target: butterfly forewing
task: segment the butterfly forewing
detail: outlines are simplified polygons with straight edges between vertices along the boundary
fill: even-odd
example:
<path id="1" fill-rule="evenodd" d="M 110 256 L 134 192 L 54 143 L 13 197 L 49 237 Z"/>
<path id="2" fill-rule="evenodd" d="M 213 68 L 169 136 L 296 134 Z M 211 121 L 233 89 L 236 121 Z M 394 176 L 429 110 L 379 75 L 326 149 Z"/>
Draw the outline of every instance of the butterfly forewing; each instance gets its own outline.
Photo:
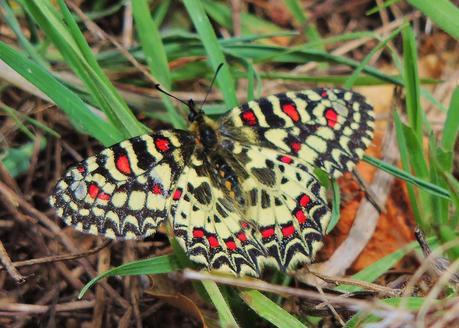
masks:
<path id="1" fill-rule="evenodd" d="M 100 154 L 88 158 L 69 169 L 63 178 L 58 182 L 50 199 L 51 205 L 56 208 L 57 215 L 70 225 L 81 231 L 116 239 L 130 239 L 147 236 L 154 233 L 159 223 L 163 221 L 167 216 L 168 211 L 166 207 L 167 201 L 179 175 L 188 162 L 194 147 L 194 137 L 189 133 L 181 131 L 164 130 L 151 135 L 144 135 L 127 140 L 103 150 Z"/>
<path id="2" fill-rule="evenodd" d="M 339 89 L 319 89 L 283 93 L 274 95 L 250 102 L 234 109 L 221 119 L 221 130 L 222 134 L 246 144 L 253 144 L 281 151 L 300 158 L 314 166 L 322 169 L 333 177 L 338 177 L 345 171 L 351 170 L 360 159 L 372 139 L 374 123 L 373 111 L 361 95 L 353 92 Z"/>

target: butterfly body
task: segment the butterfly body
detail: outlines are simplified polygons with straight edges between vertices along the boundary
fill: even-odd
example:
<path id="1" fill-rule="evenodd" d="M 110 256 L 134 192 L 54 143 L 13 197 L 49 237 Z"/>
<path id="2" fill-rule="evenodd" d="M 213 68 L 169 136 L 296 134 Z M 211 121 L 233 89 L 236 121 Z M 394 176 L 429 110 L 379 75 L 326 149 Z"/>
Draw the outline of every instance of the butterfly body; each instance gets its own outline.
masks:
<path id="1" fill-rule="evenodd" d="M 169 222 L 179 243 L 191 259 L 209 269 L 241 275 L 258 276 L 267 264 L 285 271 L 291 271 L 301 264 L 310 262 L 321 245 L 330 216 L 324 190 L 313 171 L 318 167 L 334 178 L 353 168 L 371 141 L 374 123 L 372 109 L 358 93 L 337 89 L 315 89 L 279 94 L 253 101 L 235 108 L 218 120 L 212 120 L 201 112 L 189 113 L 190 131 L 162 130 L 152 134 L 136 137 L 113 146 L 71 168 L 56 187 L 50 201 L 64 221 L 82 231 L 117 239 L 131 239 L 151 235 L 163 221 Z"/>

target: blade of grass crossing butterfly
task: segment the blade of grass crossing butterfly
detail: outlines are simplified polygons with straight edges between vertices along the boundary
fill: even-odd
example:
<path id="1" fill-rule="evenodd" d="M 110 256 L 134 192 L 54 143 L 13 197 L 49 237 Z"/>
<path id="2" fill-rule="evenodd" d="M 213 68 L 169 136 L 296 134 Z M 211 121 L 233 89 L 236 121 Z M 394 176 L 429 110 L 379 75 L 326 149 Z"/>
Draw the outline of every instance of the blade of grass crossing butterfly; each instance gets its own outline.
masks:
<path id="1" fill-rule="evenodd" d="M 306 326 L 302 324 L 299 320 L 285 310 L 260 292 L 256 290 L 248 290 L 240 292 L 240 296 L 245 303 L 260 316 L 271 323 L 273 325 L 280 328 L 305 328 Z"/>
<path id="2" fill-rule="evenodd" d="M 203 280 L 202 283 L 208 294 L 212 302 L 216 308 L 219 316 L 221 327 L 239 327 L 228 305 L 216 283 L 212 281 Z"/>
<path id="3" fill-rule="evenodd" d="M 122 276 L 137 275 L 158 274 L 171 272 L 175 271 L 180 268 L 176 258 L 172 255 L 165 255 L 132 262 L 116 267 L 105 272 L 101 274 L 94 278 L 83 287 L 79 294 L 78 298 L 81 299 L 87 291 L 90 288 L 102 279 L 111 276 Z"/>

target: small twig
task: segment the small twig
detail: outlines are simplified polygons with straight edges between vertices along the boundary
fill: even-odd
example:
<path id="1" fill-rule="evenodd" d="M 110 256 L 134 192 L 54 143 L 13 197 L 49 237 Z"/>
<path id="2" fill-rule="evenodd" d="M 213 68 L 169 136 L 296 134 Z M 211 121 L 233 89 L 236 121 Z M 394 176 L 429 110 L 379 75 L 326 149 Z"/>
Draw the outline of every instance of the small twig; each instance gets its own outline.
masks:
<path id="1" fill-rule="evenodd" d="M 416 226 L 414 234 L 422 250 L 425 257 L 430 257 L 431 268 L 432 268 L 436 275 L 441 276 L 447 271 L 451 264 L 449 260 L 445 258 L 440 256 L 432 255 L 431 256 L 432 252 L 429 246 L 421 229 L 417 226 Z M 459 273 L 451 273 L 451 281 L 455 283 L 459 283 Z"/>
<path id="2" fill-rule="evenodd" d="M 30 314 L 40 314 L 47 313 L 51 309 L 52 305 L 49 306 L 45 305 L 25 304 L 21 303 L 14 303 L 4 304 L 0 303 L 0 311 L 17 312 L 26 312 Z M 59 304 L 55 305 L 55 311 L 58 312 L 68 311 L 72 311 L 90 308 L 94 307 L 95 301 L 89 301 L 83 300 L 85 301 L 79 301 L 64 303 Z"/>
<path id="3" fill-rule="evenodd" d="M 4 183 L 0 182 L 0 196 L 7 199 L 18 207 L 22 209 L 27 213 L 34 217 L 45 226 L 56 236 L 57 236 L 65 247 L 69 250 L 76 253 L 78 249 L 72 240 L 62 232 L 58 225 L 41 212 L 39 211 L 29 203 L 15 193 L 7 186 Z M 106 282 L 102 281 L 100 283 L 106 290 L 111 297 L 117 301 L 119 305 L 126 309 L 131 305 L 114 289 Z M 97 274 L 88 260 L 84 258 L 80 258 L 79 260 L 81 264 L 92 278 L 96 276 Z"/>
<path id="4" fill-rule="evenodd" d="M 380 204 L 379 199 L 368 185 L 368 183 L 364 180 L 359 171 L 358 171 L 356 167 L 352 172 L 354 176 L 359 184 L 361 188 L 365 193 L 367 199 L 375 208 L 380 214 L 384 212 L 384 206 Z"/>
<path id="5" fill-rule="evenodd" d="M 241 35 L 241 1 L 239 0 L 231 0 L 232 14 L 232 19 L 233 35 L 237 37 Z"/>
<path id="6" fill-rule="evenodd" d="M 323 290 L 320 286 L 321 285 L 315 285 L 316 289 L 318 290 L 320 295 L 323 296 L 323 300 L 325 305 L 327 306 L 334 316 L 338 321 L 343 328 L 346 325 L 344 321 L 333 306 L 333 305 L 329 303 L 325 296 L 325 294 Z"/>
<path id="7" fill-rule="evenodd" d="M 364 289 L 374 291 L 386 295 L 394 296 L 398 296 L 403 292 L 400 290 L 394 289 L 376 284 L 345 277 L 331 277 L 315 271 L 308 270 L 308 272 L 329 283 L 336 284 L 343 284 L 356 286 Z"/>
<path id="8" fill-rule="evenodd" d="M 112 240 L 106 240 L 104 243 L 88 251 L 76 253 L 72 254 L 58 255 L 51 256 L 28 260 L 12 262 L 13 269 L 15 268 L 34 265 L 48 263 L 72 260 L 88 256 L 96 253 L 111 244 Z M 0 271 L 4 270 L 6 266 L 0 266 Z"/>
<path id="9" fill-rule="evenodd" d="M 205 272 L 199 272 L 187 269 L 185 269 L 182 274 L 183 279 L 198 280 L 208 280 L 223 284 L 246 288 L 256 289 L 262 291 L 273 293 L 285 296 L 287 295 L 314 300 L 321 302 L 323 302 L 325 296 L 330 305 L 331 304 L 344 306 L 354 311 L 360 310 L 367 311 L 375 310 L 377 309 L 381 311 L 399 311 L 405 313 L 403 310 L 394 308 L 381 302 L 374 302 L 351 298 L 347 298 L 343 295 L 339 296 L 327 293 L 321 295 L 314 291 L 271 284 L 261 280 L 251 278 L 249 279 L 243 279 L 220 275 L 216 275 Z"/>
<path id="10" fill-rule="evenodd" d="M 139 63 L 135 57 L 113 37 L 108 34 L 95 23 L 75 4 L 69 1 L 67 3 L 70 8 L 80 17 L 90 32 L 102 39 L 105 39 L 112 43 L 129 62 L 135 67 L 155 86 L 158 82 L 155 77 L 153 77 L 143 65 Z"/>
<path id="11" fill-rule="evenodd" d="M 3 244 L 0 239 L 0 260 L 3 264 L 9 274 L 16 282 L 16 284 L 23 284 L 26 280 L 26 278 L 19 273 L 16 269 L 11 260 Z"/>

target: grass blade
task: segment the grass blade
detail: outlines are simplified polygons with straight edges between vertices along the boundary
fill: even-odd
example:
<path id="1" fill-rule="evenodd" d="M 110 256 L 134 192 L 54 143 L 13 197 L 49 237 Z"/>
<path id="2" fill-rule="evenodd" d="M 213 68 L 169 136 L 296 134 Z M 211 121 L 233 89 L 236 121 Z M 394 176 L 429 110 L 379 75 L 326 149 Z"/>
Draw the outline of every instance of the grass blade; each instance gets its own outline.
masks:
<path id="1" fill-rule="evenodd" d="M 416 44 L 414 34 L 410 26 L 408 24 L 403 30 L 402 34 L 403 42 L 403 66 L 404 72 L 403 76 L 406 93 L 406 106 L 409 123 L 413 129 L 417 139 L 421 142 L 422 136 L 422 117 L 421 113 L 422 109 L 420 102 L 420 87 L 418 71 L 418 66 Z"/>
<path id="2" fill-rule="evenodd" d="M 399 261 L 407 254 L 418 247 L 420 247 L 416 240 L 390 254 L 383 257 L 352 276 L 352 279 L 368 282 L 373 282 L 395 265 Z M 363 289 L 357 286 L 352 285 L 340 285 L 334 289 L 343 292 L 355 292 Z"/>
<path id="3" fill-rule="evenodd" d="M 225 58 L 223 52 L 208 18 L 205 12 L 201 1 L 197 0 L 184 0 L 183 2 L 188 12 L 199 35 L 206 51 L 212 68 L 215 71 L 222 62 L 224 65 L 220 71 L 216 79 L 220 89 L 223 94 L 225 103 L 229 109 L 238 105 L 235 89 L 235 82 Z"/>
<path id="4" fill-rule="evenodd" d="M 327 234 L 331 232 L 338 222 L 340 217 L 340 201 L 341 201 L 339 184 L 335 181 L 337 180 L 331 180 L 331 185 L 333 193 L 332 206 L 332 210 L 330 222 L 327 228 L 326 234 L 327 232 Z"/>
<path id="5" fill-rule="evenodd" d="M 111 276 L 122 276 L 139 275 L 158 274 L 172 272 L 179 268 L 177 261 L 174 256 L 170 255 L 165 255 L 131 262 L 106 271 L 94 278 L 83 287 L 79 294 L 78 298 L 81 299 L 87 291 L 90 288 L 102 279 Z"/>
<path id="6" fill-rule="evenodd" d="M 458 135 L 459 129 L 459 86 L 457 86 L 454 91 L 451 99 L 448 111 L 443 130 L 443 134 L 441 142 L 442 146 L 445 151 L 449 151 L 453 152 L 454 146 Z"/>
<path id="7" fill-rule="evenodd" d="M 450 1 L 446 0 L 427 1 L 425 0 L 408 0 L 408 2 L 422 12 L 436 23 L 439 27 L 452 36 L 457 39 L 459 39 L 459 8 Z"/>
<path id="8" fill-rule="evenodd" d="M 146 0 L 140 0 L 132 2 L 133 15 L 143 51 L 151 73 L 160 83 L 170 90 L 171 88 L 171 79 L 167 56 L 157 25 L 153 21 L 149 9 L 148 4 Z M 161 93 L 161 98 L 164 103 L 171 122 L 174 128 L 184 128 L 186 125 L 184 120 L 176 111 L 171 101 L 170 97 Z"/>
<path id="9" fill-rule="evenodd" d="M 91 135 L 107 146 L 113 144 L 123 138 L 120 132 L 109 123 L 90 110 L 88 106 L 74 93 L 69 89 L 63 85 L 41 66 L 28 59 L 23 55 L 0 41 L 0 58 L 19 74 L 34 85 L 44 93 L 59 107 L 66 113 L 74 126 L 81 131 Z"/>
<path id="10" fill-rule="evenodd" d="M 281 328 L 305 328 L 306 326 L 302 324 L 299 320 L 290 314 L 270 299 L 257 290 L 248 290 L 246 291 L 241 291 L 240 296 L 245 303 L 261 317 L 265 319 L 275 326 Z"/>
<path id="11" fill-rule="evenodd" d="M 216 283 L 212 281 L 203 280 L 202 283 L 208 294 L 212 302 L 216 308 L 219 316 L 220 322 L 221 327 L 228 327 L 234 328 L 239 327 L 228 305 Z"/>
<path id="12" fill-rule="evenodd" d="M 442 197 L 446 199 L 450 199 L 450 195 L 448 191 L 436 185 L 426 181 L 418 178 L 405 171 L 372 157 L 364 155 L 363 160 L 370 164 L 391 174 L 411 184 L 419 187 L 435 195 Z"/>
<path id="13" fill-rule="evenodd" d="M 386 38 L 370 51 L 356 68 L 351 76 L 346 80 L 344 84 L 344 88 L 351 89 L 353 86 L 355 82 L 363 70 L 369 63 L 373 56 L 387 45 L 388 41 L 389 42 L 399 34 L 403 27 L 400 27 L 394 31 Z"/>

